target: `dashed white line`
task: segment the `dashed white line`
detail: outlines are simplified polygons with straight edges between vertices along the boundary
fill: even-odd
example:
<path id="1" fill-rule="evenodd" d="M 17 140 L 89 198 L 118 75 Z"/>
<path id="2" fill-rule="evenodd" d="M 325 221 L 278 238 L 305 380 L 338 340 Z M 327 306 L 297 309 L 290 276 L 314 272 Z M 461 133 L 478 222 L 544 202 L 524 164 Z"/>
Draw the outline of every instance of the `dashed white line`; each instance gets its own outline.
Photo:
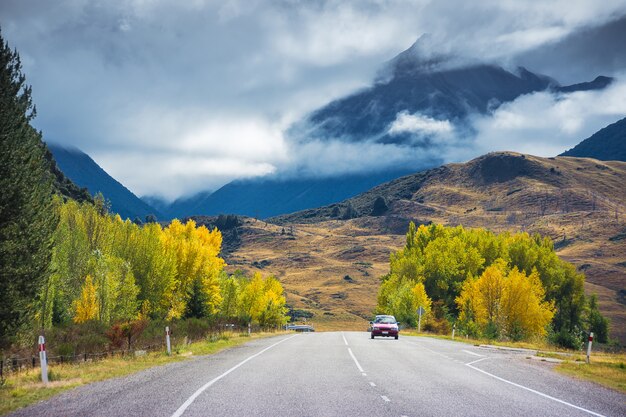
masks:
<path id="1" fill-rule="evenodd" d="M 387 396 L 383 395 L 381 395 L 381 397 L 385 402 L 389 402 L 391 401 Z"/>
<path id="2" fill-rule="evenodd" d="M 483 357 L 485 356 L 471 351 L 465 350 L 461 350 L 464 352 L 468 354 L 473 355 L 479 357 Z"/>
<path id="3" fill-rule="evenodd" d="M 365 376 L 366 376 L 364 371 L 357 359 L 350 348 L 348 348 L 349 353 L 354 361 L 359 371 Z"/>
<path id="4" fill-rule="evenodd" d="M 215 383 L 249 361 L 260 355 L 270 349 L 298 335 L 293 335 L 293 336 L 283 339 L 278 342 L 273 344 L 257 353 L 247 358 L 241 362 L 231 368 L 222 374 L 208 382 L 201 387 L 184 402 L 176 411 L 171 417 L 180 417 L 199 395 Z"/>
<path id="5" fill-rule="evenodd" d="M 369 383 L 372 387 L 376 387 L 376 384 L 373 382 L 369 382 Z"/>
<path id="6" fill-rule="evenodd" d="M 345 344 L 347 347 L 348 345 L 347 339 L 346 339 L 344 334 L 342 332 L 342 336 Z"/>
<path id="7" fill-rule="evenodd" d="M 471 368 L 486 375 L 506 383 L 528 391 L 543 397 L 560 403 L 598 417 L 605 417 L 605 416 L 567 402 L 563 400 L 556 398 L 538 391 L 502 378 L 483 370 L 473 366 L 473 364 L 489 358 L 483 358 L 478 360 L 471 362 L 465 365 Z"/>

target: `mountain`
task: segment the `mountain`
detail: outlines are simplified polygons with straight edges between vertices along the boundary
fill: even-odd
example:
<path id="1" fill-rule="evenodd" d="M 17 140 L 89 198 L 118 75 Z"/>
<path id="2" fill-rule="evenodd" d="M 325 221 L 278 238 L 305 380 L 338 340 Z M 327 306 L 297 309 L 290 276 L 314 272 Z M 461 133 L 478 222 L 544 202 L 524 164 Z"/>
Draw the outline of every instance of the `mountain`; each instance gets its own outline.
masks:
<path id="1" fill-rule="evenodd" d="M 161 209 L 167 216 L 180 218 L 195 215 L 240 214 L 258 218 L 265 218 L 327 204 L 348 198 L 382 183 L 406 174 L 408 170 L 396 170 L 379 173 L 356 175 L 345 175 L 339 177 L 283 180 L 277 179 L 257 179 L 233 181 L 229 183 L 212 193 L 200 193 L 190 198 L 177 200 L 170 205 Z M 159 201 L 150 198 L 147 202 Z"/>
<path id="2" fill-rule="evenodd" d="M 577 266 L 587 277 L 585 286 L 587 293 L 597 293 L 601 311 L 611 319 L 612 336 L 626 343 L 626 256 L 626 186 L 626 162 L 567 157 L 543 158 L 511 152 L 489 153 L 466 163 L 450 164 L 393 180 L 343 202 L 269 219 L 265 222 L 245 219 L 237 229 L 235 244 L 225 243 L 229 250 L 224 255 L 231 271 L 241 269 L 249 273 L 263 270 L 263 274 L 275 274 L 284 285 L 288 302 L 292 307 L 314 313 L 312 320 L 320 329 L 343 325 L 347 328 L 359 323 L 363 324 L 375 307 L 379 277 L 389 271 L 389 253 L 403 247 L 409 220 L 423 225 L 431 222 L 468 227 L 484 227 L 495 232 L 526 231 L 551 237 L 559 256 Z"/>
<path id="3" fill-rule="evenodd" d="M 611 160 L 626 161 L 626 117 L 606 127 L 595 133 L 590 137 L 584 140 L 573 148 L 561 154 L 561 156 L 587 157 L 602 160 Z"/>
<path id="4" fill-rule="evenodd" d="M 600 76 L 593 81 L 563 87 L 555 80 L 547 76 L 533 73 L 520 66 L 515 72 L 508 71 L 499 66 L 481 63 L 459 63 L 454 57 L 434 56 L 428 50 L 428 38 L 422 37 L 409 48 L 387 63 L 374 85 L 356 93 L 334 101 L 310 114 L 306 119 L 291 128 L 290 133 L 303 141 L 315 138 L 323 140 L 329 138 L 353 142 L 366 140 L 387 143 L 415 144 L 415 136 L 429 136 L 429 131 L 416 129 L 410 136 L 394 134 L 391 128 L 401 114 L 419 115 L 441 121 L 448 121 L 461 130 L 467 130 L 466 117 L 474 113 L 486 113 L 493 110 L 503 103 L 511 101 L 522 95 L 534 92 L 548 90 L 558 93 L 566 93 L 604 88 L 612 82 L 612 78 Z M 438 147 L 437 143 L 430 142 L 426 147 Z"/>
<path id="5" fill-rule="evenodd" d="M 137 197 L 120 183 L 103 170 L 93 159 L 83 152 L 74 148 L 66 148 L 59 145 L 49 143 L 48 147 L 52 153 L 60 170 L 78 186 L 87 188 L 92 195 L 100 193 L 111 203 L 111 211 L 117 213 L 123 218 L 133 219 L 137 217 L 143 219 L 147 216 L 152 214 L 159 217 L 160 213 Z"/>
<path id="6" fill-rule="evenodd" d="M 240 214 L 263 218 L 324 205 L 354 196 L 376 185 L 401 175 L 440 165 L 442 161 L 437 157 L 441 139 L 440 130 L 453 131 L 461 137 L 471 137 L 473 133 L 467 117 L 476 113 L 488 113 L 503 103 L 511 101 L 524 94 L 547 90 L 560 94 L 606 87 L 613 79 L 599 76 L 594 81 L 563 87 L 555 79 L 520 68 L 512 72 L 495 65 L 480 63 L 458 63 L 451 57 L 430 55 L 424 52 L 428 47 L 426 38 L 420 38 L 417 42 L 385 65 L 371 87 L 334 101 L 314 111 L 288 129 L 286 133 L 289 140 L 302 143 L 313 141 L 336 141 L 389 144 L 426 151 L 419 155 L 436 155 L 411 166 L 396 166 L 389 171 L 338 175 L 328 178 L 302 178 L 295 180 L 261 179 L 231 182 L 213 193 L 205 192 L 176 201 L 169 206 L 154 200 L 145 200 L 160 207 L 170 217 L 183 217 L 193 215 L 216 215 L 222 213 Z M 421 124 L 410 129 L 391 129 L 403 117 L 422 116 Z"/>

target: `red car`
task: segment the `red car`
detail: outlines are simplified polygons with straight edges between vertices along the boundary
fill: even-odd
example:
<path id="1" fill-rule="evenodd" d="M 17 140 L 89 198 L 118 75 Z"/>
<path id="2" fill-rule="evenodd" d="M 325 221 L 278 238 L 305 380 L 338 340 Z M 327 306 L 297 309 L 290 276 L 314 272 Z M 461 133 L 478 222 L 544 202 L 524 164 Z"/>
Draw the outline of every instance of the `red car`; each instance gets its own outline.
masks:
<path id="1" fill-rule="evenodd" d="M 373 339 L 377 336 L 390 337 L 394 337 L 397 341 L 399 333 L 399 324 L 396 320 L 394 316 L 386 315 L 377 315 L 374 321 L 370 322 L 371 328 L 371 339 Z"/>

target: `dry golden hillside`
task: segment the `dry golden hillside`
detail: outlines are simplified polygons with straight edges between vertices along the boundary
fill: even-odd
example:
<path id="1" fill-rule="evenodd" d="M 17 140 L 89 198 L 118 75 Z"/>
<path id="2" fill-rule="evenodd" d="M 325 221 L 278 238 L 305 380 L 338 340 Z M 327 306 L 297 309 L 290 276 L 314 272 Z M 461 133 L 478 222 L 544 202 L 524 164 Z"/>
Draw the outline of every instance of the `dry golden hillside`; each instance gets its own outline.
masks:
<path id="1" fill-rule="evenodd" d="M 387 272 L 389 253 L 402 248 L 408 221 L 431 222 L 469 227 L 484 227 L 497 232 L 506 230 L 536 232 L 552 237 L 559 255 L 577 266 L 587 277 L 586 292 L 598 294 L 601 309 L 611 320 L 612 335 L 626 344 L 626 163 L 567 157 L 543 158 L 507 152 L 489 154 L 463 164 L 453 164 L 398 179 L 339 204 L 270 219 L 271 223 L 248 219 L 237 230 L 237 243 L 228 247 L 225 256 L 231 270 L 240 269 L 274 274 L 283 282 L 290 306 L 313 312 L 312 322 L 320 328 L 364 328 L 375 306 L 379 277 Z M 371 216 L 375 200 L 383 196 L 388 209 L 380 216 Z M 349 206 L 357 218 L 342 221 Z"/>

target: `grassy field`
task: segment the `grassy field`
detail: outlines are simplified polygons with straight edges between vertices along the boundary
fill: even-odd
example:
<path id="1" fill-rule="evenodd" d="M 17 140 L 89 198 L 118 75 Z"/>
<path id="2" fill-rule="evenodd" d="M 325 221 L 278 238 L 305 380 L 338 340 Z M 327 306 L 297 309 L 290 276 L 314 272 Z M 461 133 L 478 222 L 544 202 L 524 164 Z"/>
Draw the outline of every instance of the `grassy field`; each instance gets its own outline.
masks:
<path id="1" fill-rule="evenodd" d="M 173 353 L 170 357 L 163 352 L 153 352 L 137 357 L 114 357 L 96 361 L 49 366 L 49 383 L 45 386 L 41 381 L 41 374 L 39 369 L 25 371 L 9 376 L 0 387 L 0 415 L 5 415 L 12 411 L 51 397 L 57 394 L 81 385 L 127 375 L 156 366 L 188 359 L 193 356 L 213 354 L 228 348 L 242 344 L 254 339 L 277 335 L 281 333 L 256 333 L 249 337 L 247 334 L 225 334 L 220 337 L 187 345 L 172 346 Z"/>

